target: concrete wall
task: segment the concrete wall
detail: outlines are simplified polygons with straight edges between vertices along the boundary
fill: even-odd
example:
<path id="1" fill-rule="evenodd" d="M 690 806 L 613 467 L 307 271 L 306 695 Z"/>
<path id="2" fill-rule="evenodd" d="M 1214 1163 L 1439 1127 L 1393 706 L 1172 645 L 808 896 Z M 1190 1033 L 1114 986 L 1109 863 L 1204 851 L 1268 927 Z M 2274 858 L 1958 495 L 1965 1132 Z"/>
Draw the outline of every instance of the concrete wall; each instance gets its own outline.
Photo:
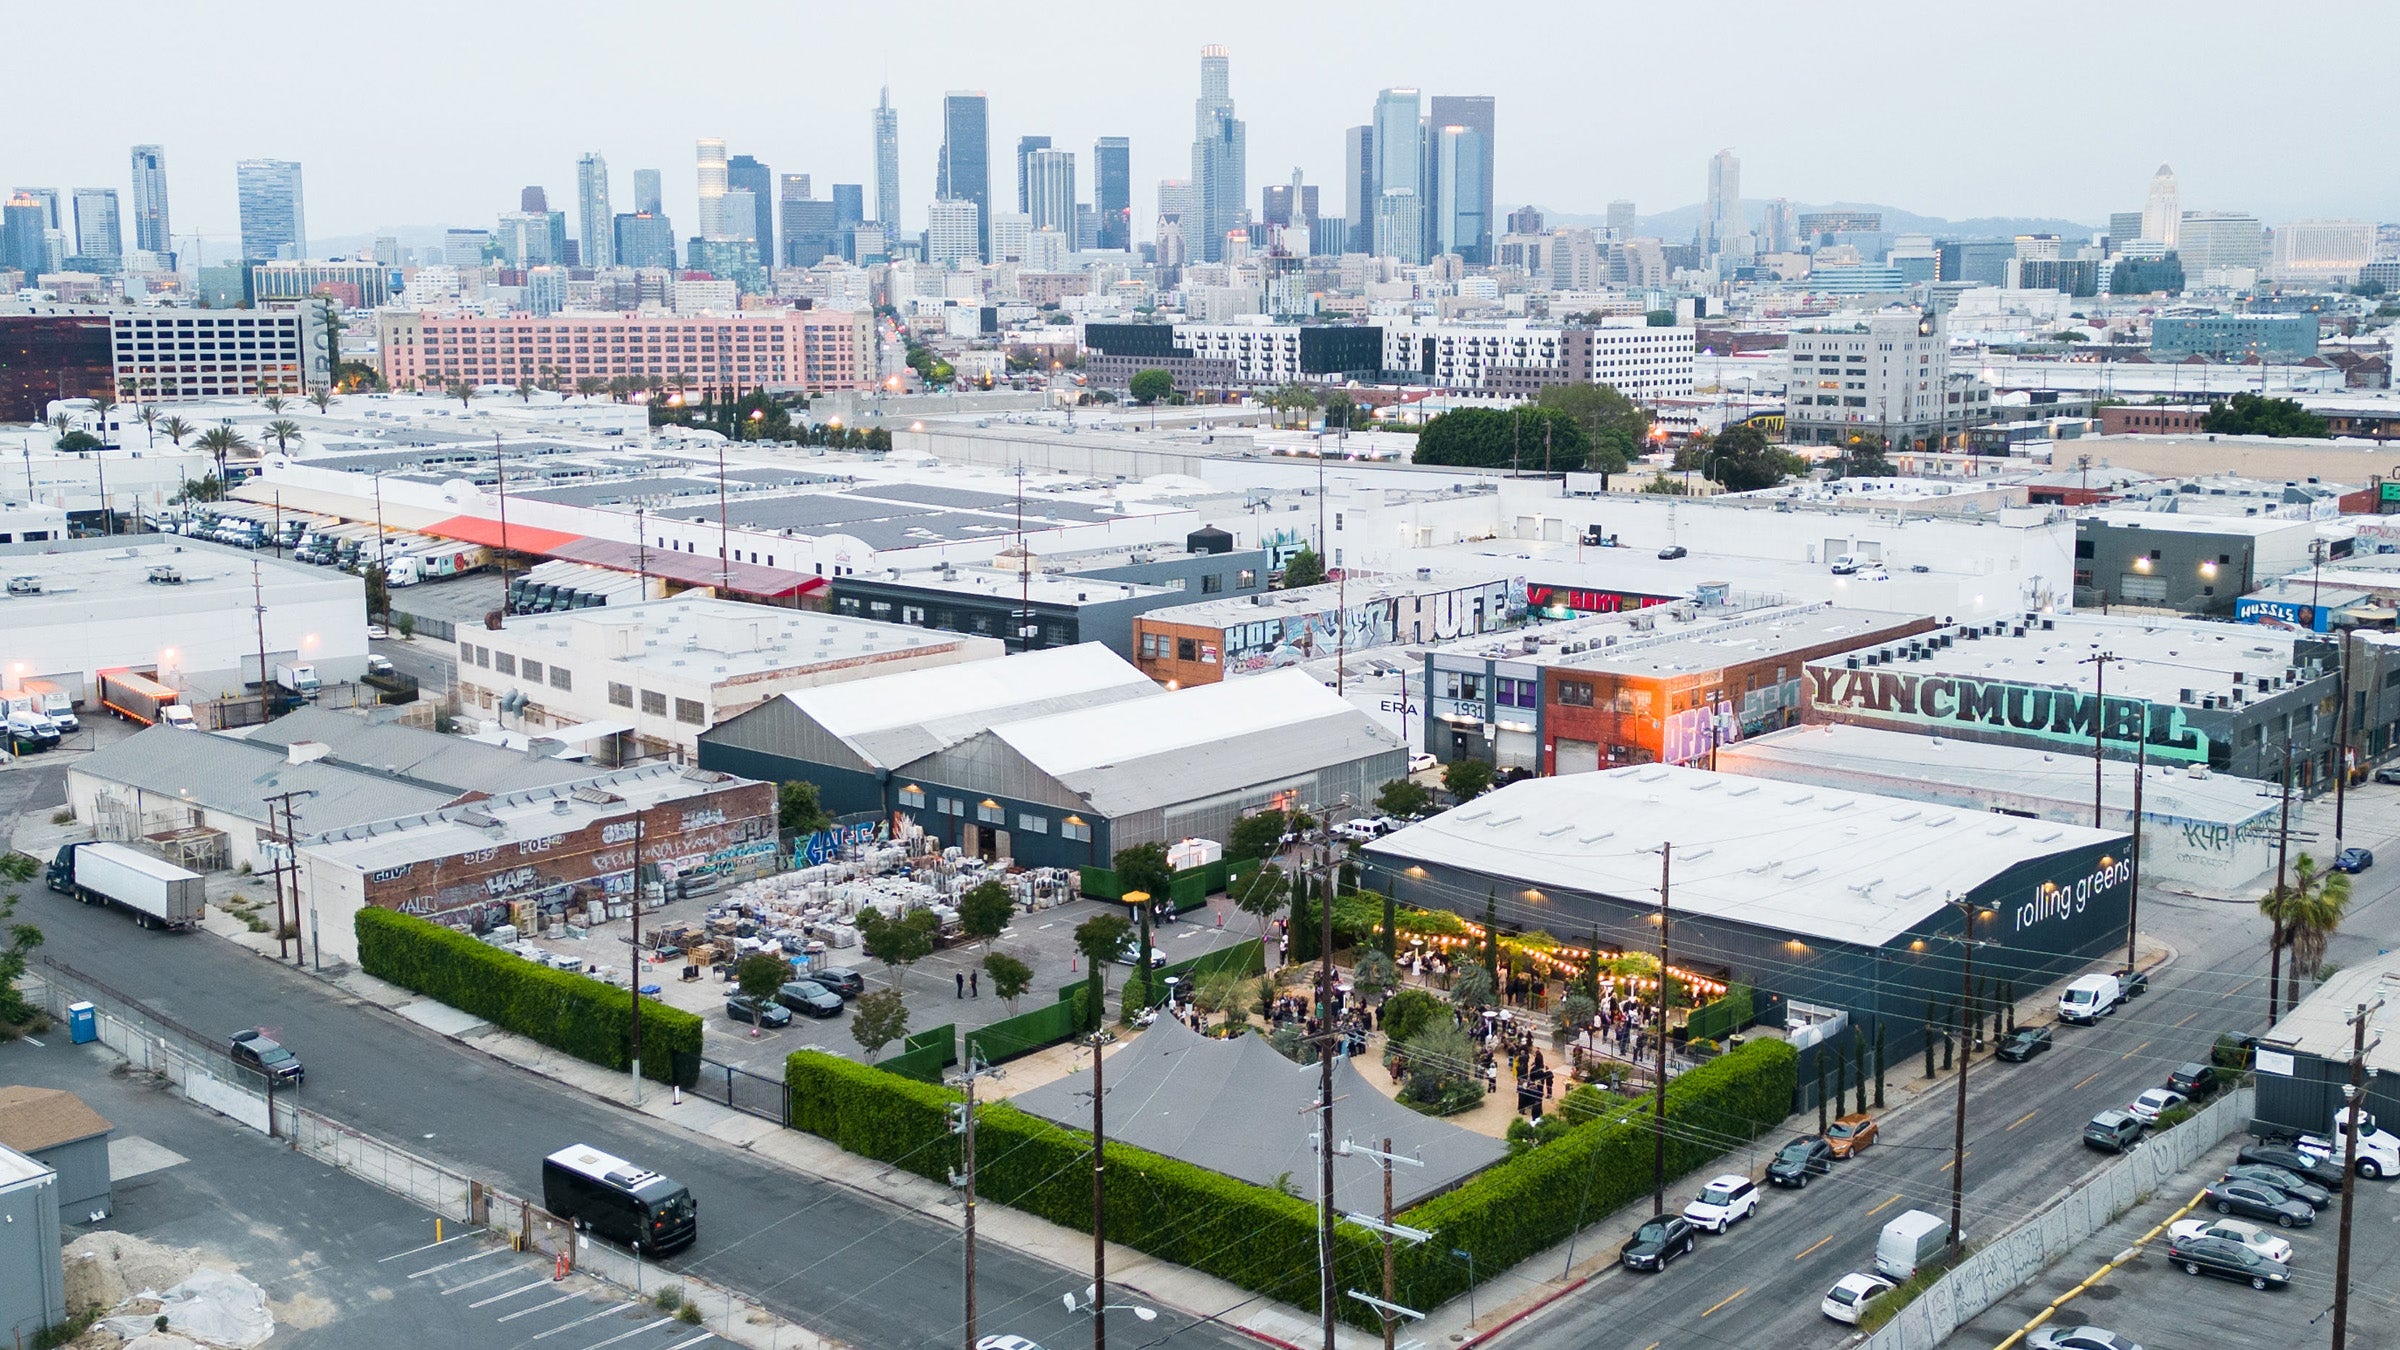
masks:
<path id="1" fill-rule="evenodd" d="M 113 1213 L 107 1134 L 42 1149 L 36 1160 L 54 1168 L 58 1174 L 57 1201 L 63 1223 L 85 1223 L 93 1212 Z"/>
<path id="2" fill-rule="evenodd" d="M 66 1317 L 57 1176 L 46 1170 L 36 1177 L 0 1188 L 0 1336 L 10 1337 L 10 1344 L 30 1342 L 34 1334 Z M 24 1156 L 0 1149 L 11 1165 Z"/>

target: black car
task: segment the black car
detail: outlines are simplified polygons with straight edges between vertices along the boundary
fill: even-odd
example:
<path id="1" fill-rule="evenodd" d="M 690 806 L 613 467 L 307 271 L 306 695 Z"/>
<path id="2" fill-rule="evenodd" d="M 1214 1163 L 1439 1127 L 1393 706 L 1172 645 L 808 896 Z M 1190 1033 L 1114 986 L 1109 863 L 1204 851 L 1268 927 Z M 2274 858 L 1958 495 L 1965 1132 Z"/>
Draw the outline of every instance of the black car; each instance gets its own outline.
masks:
<path id="1" fill-rule="evenodd" d="M 2143 1121 L 2124 1108 L 2110 1108 L 2097 1114 L 2084 1128 L 2082 1137 L 2087 1146 L 2113 1152 L 2121 1152 L 2137 1143 L 2144 1129 Z"/>
<path id="2" fill-rule="evenodd" d="M 1663 1270 L 1668 1261 L 1694 1251 L 1697 1228 L 1679 1215 L 1667 1215 L 1645 1222 L 1620 1249 L 1620 1261 L 1626 1268 L 1637 1270 Z"/>
<path id="3" fill-rule="evenodd" d="M 2053 1048 L 2054 1038 L 2052 1028 L 2046 1027 L 2020 1027 L 2003 1040 L 1995 1053 L 1999 1059 L 2014 1062 L 2024 1062 L 2039 1054 L 2047 1052 Z"/>
<path id="4" fill-rule="evenodd" d="M 813 980 L 794 980 L 781 986 L 774 1000 L 789 1011 L 819 1018 L 839 1017 L 844 1005 L 841 998 Z"/>
<path id="5" fill-rule="evenodd" d="M 2167 1087 L 2195 1101 L 2213 1094 L 2218 1086 L 2218 1075 L 2212 1066 L 2202 1062 L 2188 1062 L 2177 1067 L 2166 1082 Z"/>
<path id="6" fill-rule="evenodd" d="M 1688 551 L 1685 547 L 1678 545 L 1672 545 L 1659 551 L 1657 557 L 1662 560 L 1674 560 L 1688 557 Z"/>
<path id="7" fill-rule="evenodd" d="M 2321 1211 L 2329 1205 L 2333 1194 L 2327 1187 L 2319 1185 L 2281 1167 L 2260 1163 L 2238 1163 L 2226 1169 L 2222 1179 L 2254 1182 L 2268 1186 Z"/>
<path id="8" fill-rule="evenodd" d="M 2282 1169 L 2305 1179 L 2331 1187 L 2342 1185 L 2342 1169 L 2339 1161 L 2310 1154 L 2285 1143 L 2258 1143 L 2243 1146 L 2237 1154 L 2237 1162 L 2244 1164 L 2262 1164 Z"/>
<path id="9" fill-rule="evenodd" d="M 2284 1228 L 2307 1226 L 2314 1223 L 2315 1210 L 2305 1202 L 2289 1197 L 2279 1189 L 2254 1181 L 2236 1179 L 2221 1181 L 2203 1191 L 2202 1201 L 2224 1215 L 2239 1215 L 2272 1221 Z"/>
<path id="10" fill-rule="evenodd" d="M 1830 1145 L 1821 1138 L 1811 1137 L 1795 1140 L 1782 1148 L 1766 1169 L 1766 1179 L 1773 1185 L 1804 1189 L 1812 1175 L 1824 1175 L 1830 1171 L 1834 1158 Z"/>
<path id="11" fill-rule="evenodd" d="M 256 1028 L 236 1033 L 230 1038 L 229 1055 L 237 1067 L 287 1086 L 300 1086 L 304 1081 L 304 1068 L 296 1055 Z"/>
<path id="12" fill-rule="evenodd" d="M 2123 998 L 2129 1000 L 2146 994 L 2149 981 L 2148 971 L 2129 968 L 2117 973 Z"/>
<path id="13" fill-rule="evenodd" d="M 756 1006 L 748 995 L 735 994 L 729 997 L 726 1004 L 726 1015 L 731 1020 L 739 1022 L 754 1022 L 762 1028 L 776 1028 L 790 1026 L 792 1013 L 775 1001 Z"/>
<path id="14" fill-rule="evenodd" d="M 2239 1243 L 2220 1238 L 2197 1236 L 2172 1238 L 2169 1245 L 2169 1260 L 2193 1275 L 2211 1274 L 2248 1283 L 2255 1289 L 2263 1290 L 2288 1284 L 2290 1269 L 2283 1263 L 2269 1260 Z"/>
<path id="15" fill-rule="evenodd" d="M 809 974 L 806 978 L 845 999 L 856 998 L 865 991 L 865 980 L 857 970 L 843 967 L 828 967 Z"/>

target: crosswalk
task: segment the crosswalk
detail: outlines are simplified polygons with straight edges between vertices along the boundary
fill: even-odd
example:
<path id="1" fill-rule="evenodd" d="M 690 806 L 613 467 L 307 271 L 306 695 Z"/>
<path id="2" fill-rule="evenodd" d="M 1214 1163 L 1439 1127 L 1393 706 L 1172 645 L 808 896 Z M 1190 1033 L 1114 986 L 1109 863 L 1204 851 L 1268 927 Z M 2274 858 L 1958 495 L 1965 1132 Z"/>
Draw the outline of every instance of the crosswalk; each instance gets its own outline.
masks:
<path id="1" fill-rule="evenodd" d="M 540 1350 L 691 1350 L 720 1340 L 715 1333 L 666 1314 L 651 1303 L 579 1276 L 557 1279 L 551 1262 L 516 1250 L 479 1232 L 465 1232 L 384 1256 L 380 1263 L 402 1265 L 406 1278 L 393 1282 L 440 1300 L 463 1300 L 463 1311 L 488 1319 L 492 1334 L 475 1342 L 497 1350 L 539 1346 Z"/>

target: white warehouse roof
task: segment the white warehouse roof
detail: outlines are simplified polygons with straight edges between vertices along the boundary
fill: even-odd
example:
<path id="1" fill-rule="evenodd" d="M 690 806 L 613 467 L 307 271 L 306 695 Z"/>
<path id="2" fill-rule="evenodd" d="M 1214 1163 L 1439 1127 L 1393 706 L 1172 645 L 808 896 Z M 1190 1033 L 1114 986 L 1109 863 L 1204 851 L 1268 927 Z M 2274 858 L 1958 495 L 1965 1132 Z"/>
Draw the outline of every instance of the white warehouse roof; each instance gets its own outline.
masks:
<path id="1" fill-rule="evenodd" d="M 1120 700 L 1156 694 L 1158 685 L 1101 643 L 1086 643 L 987 660 L 923 669 L 788 692 L 781 697 L 870 764 L 897 767 L 960 742 L 1003 720 L 1030 718 L 1102 700 Z"/>

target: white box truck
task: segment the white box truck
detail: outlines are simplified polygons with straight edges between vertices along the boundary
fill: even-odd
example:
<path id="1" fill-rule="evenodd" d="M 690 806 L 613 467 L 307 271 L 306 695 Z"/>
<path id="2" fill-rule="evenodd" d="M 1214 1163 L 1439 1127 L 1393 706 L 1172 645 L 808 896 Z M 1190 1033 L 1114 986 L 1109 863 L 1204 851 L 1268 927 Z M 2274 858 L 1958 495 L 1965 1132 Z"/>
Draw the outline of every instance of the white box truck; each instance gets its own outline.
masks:
<path id="1" fill-rule="evenodd" d="M 1909 1210 L 1887 1223 L 1882 1230 L 1876 1248 L 1875 1265 L 1878 1272 L 1895 1280 L 1906 1281 L 1941 1254 L 1948 1241 L 1949 1227 L 1946 1221 L 1922 1210 Z"/>
<path id="2" fill-rule="evenodd" d="M 133 911 L 141 926 L 183 930 L 198 927 L 205 909 L 205 882 L 202 876 L 125 845 L 107 842 L 84 842 L 63 844 L 46 870 L 46 885 L 53 891 L 73 896 L 84 903 L 111 903 Z"/>
<path id="3" fill-rule="evenodd" d="M 317 675 L 312 664 L 277 663 L 272 670 L 274 683 L 307 701 L 315 701 L 321 686 Z"/>
<path id="4" fill-rule="evenodd" d="M 43 679 L 34 679 L 23 682 L 23 689 L 40 700 L 40 710 L 64 731 L 72 733 L 80 730 L 79 719 L 74 709 L 74 696 L 59 682 Z"/>

